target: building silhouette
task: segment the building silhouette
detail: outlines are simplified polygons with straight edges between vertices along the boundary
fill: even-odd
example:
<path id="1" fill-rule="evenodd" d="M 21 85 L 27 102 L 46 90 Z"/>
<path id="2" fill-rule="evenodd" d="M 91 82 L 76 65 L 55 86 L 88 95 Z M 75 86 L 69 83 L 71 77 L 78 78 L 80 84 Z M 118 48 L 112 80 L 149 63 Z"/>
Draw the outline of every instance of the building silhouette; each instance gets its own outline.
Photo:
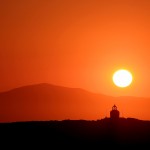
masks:
<path id="1" fill-rule="evenodd" d="M 110 112 L 110 119 L 115 119 L 113 120 L 119 119 L 119 114 L 120 116 L 119 110 L 118 112 L 117 108 L 115 104 L 112 108 L 112 110 Z"/>

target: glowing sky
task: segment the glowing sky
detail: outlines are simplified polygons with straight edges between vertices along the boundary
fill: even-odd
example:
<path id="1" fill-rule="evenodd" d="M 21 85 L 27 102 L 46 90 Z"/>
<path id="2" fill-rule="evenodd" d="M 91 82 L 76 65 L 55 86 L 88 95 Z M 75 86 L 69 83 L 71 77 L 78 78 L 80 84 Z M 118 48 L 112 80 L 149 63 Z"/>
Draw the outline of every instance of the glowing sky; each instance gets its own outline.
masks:
<path id="1" fill-rule="evenodd" d="M 12 0 L 0 1 L 0 87 L 0 91 L 4 91 L 19 86 L 44 82 L 71 87 L 76 87 L 83 88 L 87 90 L 113 96 L 128 95 L 135 96 L 150 97 L 150 42 L 150 1 L 148 0 Z M 134 80 L 131 86 L 123 90 L 116 87 L 115 86 L 112 81 L 112 76 L 115 70 L 120 69 L 121 68 L 126 68 L 132 72 Z"/>

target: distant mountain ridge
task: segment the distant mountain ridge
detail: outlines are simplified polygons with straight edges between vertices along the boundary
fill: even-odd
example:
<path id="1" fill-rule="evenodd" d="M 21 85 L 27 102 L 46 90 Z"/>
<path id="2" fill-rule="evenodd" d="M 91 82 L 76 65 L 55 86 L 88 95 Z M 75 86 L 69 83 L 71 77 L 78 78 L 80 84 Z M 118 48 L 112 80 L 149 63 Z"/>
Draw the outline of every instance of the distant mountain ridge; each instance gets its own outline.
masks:
<path id="1" fill-rule="evenodd" d="M 150 98 L 123 97 L 116 97 L 108 96 L 101 94 L 92 93 L 82 89 L 76 88 L 71 88 L 59 86 L 48 84 L 42 83 L 44 84 L 39 84 L 20 87 L 9 91 L 0 93 L 0 122 L 4 122 L 27 121 L 34 121 L 51 120 L 78 119 L 82 119 L 93 120 L 100 119 L 105 117 L 109 117 L 109 112 L 113 104 L 115 103 L 120 111 L 122 117 L 130 117 L 139 118 L 140 115 L 143 115 L 144 117 L 139 119 L 145 119 L 150 120 L 149 108 L 150 106 Z M 137 107 L 135 109 L 135 102 Z M 144 100 L 144 105 L 143 103 Z"/>

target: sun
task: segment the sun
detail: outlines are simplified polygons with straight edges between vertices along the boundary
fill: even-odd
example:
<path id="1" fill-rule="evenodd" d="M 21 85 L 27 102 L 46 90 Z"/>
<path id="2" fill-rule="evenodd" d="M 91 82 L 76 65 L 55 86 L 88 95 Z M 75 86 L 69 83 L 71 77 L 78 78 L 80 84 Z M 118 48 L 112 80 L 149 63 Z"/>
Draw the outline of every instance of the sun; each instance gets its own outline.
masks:
<path id="1" fill-rule="evenodd" d="M 117 70 L 113 75 L 113 81 L 116 86 L 123 88 L 129 86 L 132 82 L 132 75 L 129 71 L 124 69 L 119 69 L 121 70 Z"/>

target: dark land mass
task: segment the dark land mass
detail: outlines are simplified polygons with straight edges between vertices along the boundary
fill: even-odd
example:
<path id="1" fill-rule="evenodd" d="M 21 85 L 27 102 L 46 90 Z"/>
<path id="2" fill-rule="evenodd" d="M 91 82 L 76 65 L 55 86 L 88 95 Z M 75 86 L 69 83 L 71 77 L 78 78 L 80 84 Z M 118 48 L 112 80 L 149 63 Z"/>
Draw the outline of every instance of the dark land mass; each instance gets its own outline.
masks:
<path id="1" fill-rule="evenodd" d="M 99 120 L 95 121 L 79 120 L 74 120 L 52 121 L 41 121 L 27 122 L 5 123 L 1 123 L 0 126 L 1 145 L 6 143 L 5 148 L 7 145 L 14 146 L 21 144 L 21 147 L 33 145 L 37 147 L 42 145 L 44 146 L 48 146 L 54 149 L 58 147 L 64 148 L 68 148 L 72 149 L 76 146 L 80 147 L 81 146 L 90 146 L 100 148 L 109 148 L 107 147 L 114 148 L 121 148 L 130 147 L 137 148 L 142 147 L 140 148 L 150 147 L 150 121 L 144 121 L 132 118 L 121 118 L 117 120 L 113 120 L 109 118 Z"/>
<path id="2" fill-rule="evenodd" d="M 17 88 L 9 91 L 0 93 L 0 150 L 3 146 L 6 150 L 6 147 L 15 148 L 16 146 L 22 149 L 27 145 L 26 149 L 30 149 L 32 144 L 33 149 L 46 147 L 48 149 L 64 149 L 62 148 L 72 149 L 76 147 L 80 149 L 82 145 L 84 150 L 87 147 L 93 149 L 107 149 L 105 148 L 113 149 L 117 148 L 121 149 L 125 148 L 150 148 L 150 121 L 144 121 L 132 118 L 120 118 L 116 120 L 113 120 L 109 118 L 101 119 L 95 121 L 91 121 L 105 116 L 106 110 L 110 112 L 110 107 L 116 103 L 119 109 L 122 107 L 125 111 L 127 107 L 129 111 L 126 116 L 133 116 L 136 118 L 137 111 L 148 118 L 149 114 L 150 98 L 126 97 L 113 97 L 89 92 L 81 89 L 56 86 L 48 84 L 37 84 L 39 85 L 34 85 Z M 43 121 L 45 120 L 57 120 L 55 121 Z M 89 120 L 78 120 L 83 118 Z M 3 122 L 11 122 L 9 123 L 1 123 Z M 136 108 L 134 111 L 135 105 L 136 103 Z"/>

